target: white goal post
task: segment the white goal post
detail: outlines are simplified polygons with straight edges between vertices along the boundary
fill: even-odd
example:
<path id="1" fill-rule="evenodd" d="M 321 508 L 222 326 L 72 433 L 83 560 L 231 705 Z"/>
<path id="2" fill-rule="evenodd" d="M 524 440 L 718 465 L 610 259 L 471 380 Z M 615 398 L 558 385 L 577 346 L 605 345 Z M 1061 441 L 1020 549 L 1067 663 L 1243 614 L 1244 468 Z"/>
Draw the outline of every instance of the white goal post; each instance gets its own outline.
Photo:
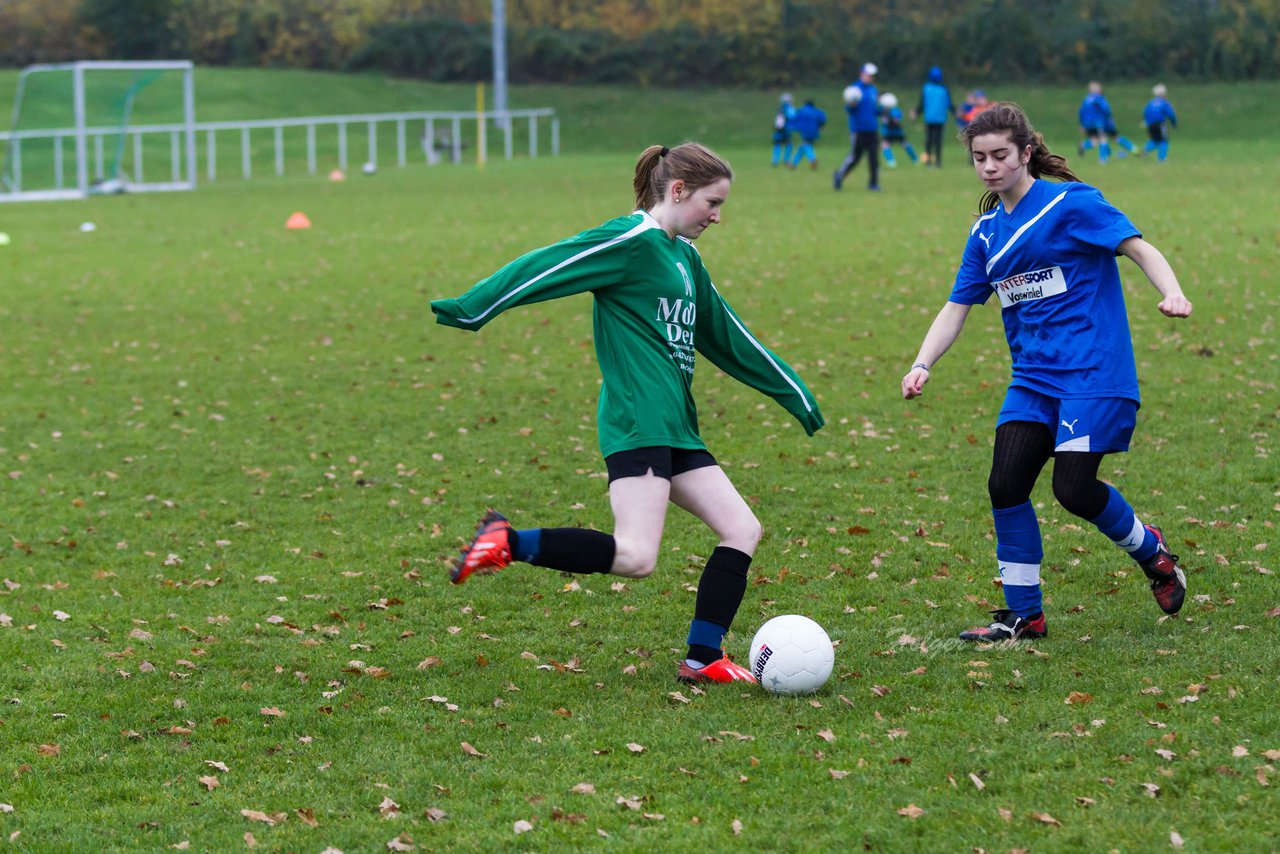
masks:
<path id="1" fill-rule="evenodd" d="M 58 64 L 38 64 L 25 67 L 19 75 L 10 133 L 0 133 L 3 142 L 3 171 L 0 175 L 0 201 L 73 199 L 86 197 L 95 192 L 145 192 L 194 190 L 196 186 L 196 138 L 194 64 L 188 60 L 165 61 L 82 61 Z M 142 179 L 140 165 L 135 167 L 136 176 L 125 175 L 118 156 L 115 164 L 116 174 L 102 174 L 95 185 L 92 176 L 90 144 L 95 142 L 98 163 L 101 170 L 103 138 L 115 137 L 123 151 L 125 137 L 133 133 L 136 157 L 141 158 L 141 135 L 147 128 L 129 126 L 132 98 L 146 83 L 135 83 L 125 97 L 121 122 L 117 127 L 90 127 L 87 120 L 86 95 L 86 75 L 94 71 L 147 73 L 180 72 L 182 79 L 182 121 L 172 125 L 168 181 L 147 181 Z M 70 73 L 73 122 L 71 128 L 19 130 L 24 90 L 30 76 L 51 72 Z M 51 145 L 53 167 L 56 178 L 54 187 L 23 187 L 23 148 Z M 64 174 L 62 145 L 69 140 L 74 146 L 74 184 L 69 186 Z"/>

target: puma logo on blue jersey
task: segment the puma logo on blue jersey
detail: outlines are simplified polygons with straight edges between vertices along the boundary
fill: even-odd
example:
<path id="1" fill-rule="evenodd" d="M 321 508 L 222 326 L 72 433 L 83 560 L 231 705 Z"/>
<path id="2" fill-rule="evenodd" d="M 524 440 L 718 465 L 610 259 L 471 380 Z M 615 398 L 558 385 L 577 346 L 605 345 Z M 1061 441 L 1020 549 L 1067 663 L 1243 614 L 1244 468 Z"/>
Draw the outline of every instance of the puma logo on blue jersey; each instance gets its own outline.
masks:
<path id="1" fill-rule="evenodd" d="M 1061 420 L 1061 425 L 1065 427 L 1074 435 L 1074 425 L 1079 422 L 1079 418 L 1078 418 L 1069 423 L 1064 420 Z"/>

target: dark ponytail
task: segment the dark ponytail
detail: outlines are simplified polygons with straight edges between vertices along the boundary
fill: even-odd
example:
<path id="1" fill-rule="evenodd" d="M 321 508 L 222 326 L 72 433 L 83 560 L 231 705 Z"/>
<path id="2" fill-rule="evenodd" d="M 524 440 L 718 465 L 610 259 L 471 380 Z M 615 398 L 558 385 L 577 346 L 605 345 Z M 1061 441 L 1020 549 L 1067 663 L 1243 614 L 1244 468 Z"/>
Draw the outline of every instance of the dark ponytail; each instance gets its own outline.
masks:
<path id="1" fill-rule="evenodd" d="M 1030 145 L 1031 151 L 1028 170 L 1032 178 L 1048 177 L 1067 182 L 1080 182 L 1079 178 L 1070 170 L 1064 157 L 1050 152 L 1041 133 L 1033 128 L 1021 107 L 1011 102 L 996 102 L 982 112 L 960 132 L 960 139 L 972 156 L 972 142 L 975 137 L 999 133 L 1007 134 L 1012 144 L 1020 151 Z M 982 213 L 992 210 L 1000 201 L 995 193 L 988 191 L 982 196 L 979 206 Z"/>
<path id="2" fill-rule="evenodd" d="M 668 185 L 674 180 L 682 180 L 691 191 L 711 184 L 720 179 L 732 180 L 732 169 L 726 161 L 704 146 L 695 142 L 686 142 L 670 150 L 664 146 L 652 145 L 645 149 L 637 160 L 633 182 L 637 209 L 650 210 L 660 201 Z"/>

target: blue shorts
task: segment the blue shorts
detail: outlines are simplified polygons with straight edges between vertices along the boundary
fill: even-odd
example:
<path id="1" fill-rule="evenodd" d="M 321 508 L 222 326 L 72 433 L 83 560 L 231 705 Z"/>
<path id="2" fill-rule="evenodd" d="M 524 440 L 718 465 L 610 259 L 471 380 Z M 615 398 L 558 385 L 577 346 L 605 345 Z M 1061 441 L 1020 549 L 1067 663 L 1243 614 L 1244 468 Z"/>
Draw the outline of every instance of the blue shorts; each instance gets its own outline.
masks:
<path id="1" fill-rule="evenodd" d="M 1124 398 L 1058 399 L 1021 387 L 1011 387 L 1007 393 L 998 418 L 997 427 L 1012 420 L 1045 424 L 1055 436 L 1055 452 L 1081 452 L 1104 453 L 1127 451 L 1136 425 L 1138 402 Z"/>

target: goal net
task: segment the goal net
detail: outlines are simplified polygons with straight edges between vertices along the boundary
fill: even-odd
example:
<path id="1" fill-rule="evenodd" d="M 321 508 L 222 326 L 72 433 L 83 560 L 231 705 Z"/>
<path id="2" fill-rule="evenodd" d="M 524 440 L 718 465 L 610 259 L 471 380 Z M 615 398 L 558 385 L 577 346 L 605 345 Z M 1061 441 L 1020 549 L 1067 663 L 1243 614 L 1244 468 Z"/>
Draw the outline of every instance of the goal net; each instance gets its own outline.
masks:
<path id="1" fill-rule="evenodd" d="M 190 61 L 108 62 L 88 61 L 27 66 L 19 75 L 9 130 L 0 134 L 0 201 L 81 198 L 93 193 L 141 192 L 192 190 L 196 184 L 194 68 Z"/>

